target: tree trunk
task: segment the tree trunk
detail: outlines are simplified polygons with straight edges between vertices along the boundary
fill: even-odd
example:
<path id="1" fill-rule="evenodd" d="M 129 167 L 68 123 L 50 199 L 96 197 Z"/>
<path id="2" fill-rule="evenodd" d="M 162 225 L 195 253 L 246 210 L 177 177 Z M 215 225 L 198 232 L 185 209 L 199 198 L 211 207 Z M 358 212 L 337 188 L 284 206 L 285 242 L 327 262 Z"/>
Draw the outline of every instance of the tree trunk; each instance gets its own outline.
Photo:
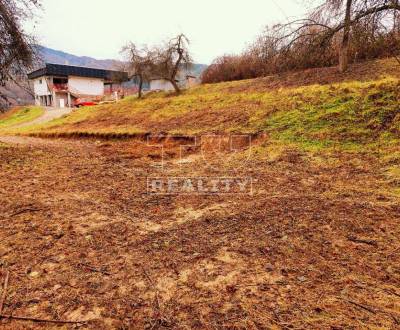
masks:
<path id="1" fill-rule="evenodd" d="M 345 23 L 342 42 L 340 47 L 339 64 L 339 68 L 340 72 L 344 72 L 347 71 L 348 67 L 349 59 L 349 45 L 350 39 L 351 17 L 351 13 L 352 1 L 354 0 L 347 0 L 346 5 Z"/>
<path id="2" fill-rule="evenodd" d="M 176 82 L 176 77 L 178 73 L 181 61 L 182 61 L 183 57 L 183 50 L 181 47 L 181 45 L 183 41 L 184 36 L 181 33 L 178 38 L 177 49 L 178 57 L 173 69 L 171 76 L 170 82 L 171 82 L 174 88 L 176 93 L 179 94 L 181 90 Z"/>
<path id="3" fill-rule="evenodd" d="M 140 74 L 139 76 L 139 80 L 138 93 L 138 97 L 139 99 L 142 98 L 142 94 L 143 82 L 143 78 Z"/>
<path id="4" fill-rule="evenodd" d="M 175 91 L 178 95 L 181 91 L 176 81 L 174 80 L 176 79 L 171 79 L 173 80 L 169 80 L 173 86 L 175 90 Z"/>

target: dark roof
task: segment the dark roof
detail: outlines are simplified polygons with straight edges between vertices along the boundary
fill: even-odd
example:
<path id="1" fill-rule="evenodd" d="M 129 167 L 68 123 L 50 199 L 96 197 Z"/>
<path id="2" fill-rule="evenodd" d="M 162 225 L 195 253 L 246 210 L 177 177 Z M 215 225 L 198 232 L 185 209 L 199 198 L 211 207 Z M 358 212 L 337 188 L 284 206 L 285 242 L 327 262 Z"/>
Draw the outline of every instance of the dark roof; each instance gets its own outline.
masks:
<path id="1" fill-rule="evenodd" d="M 44 67 L 28 74 L 28 78 L 33 79 L 38 78 L 44 76 L 76 76 L 83 77 L 96 78 L 108 80 L 128 80 L 128 73 L 124 72 L 93 68 L 74 66 L 55 64 L 46 63 Z"/>

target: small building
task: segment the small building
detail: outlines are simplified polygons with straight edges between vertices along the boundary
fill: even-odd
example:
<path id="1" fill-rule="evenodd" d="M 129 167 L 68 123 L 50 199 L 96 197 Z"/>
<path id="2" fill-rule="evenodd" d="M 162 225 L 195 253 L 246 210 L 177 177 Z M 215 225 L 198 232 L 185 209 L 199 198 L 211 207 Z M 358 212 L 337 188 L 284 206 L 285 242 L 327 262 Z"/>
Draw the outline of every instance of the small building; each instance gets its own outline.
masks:
<path id="1" fill-rule="evenodd" d="M 150 90 L 153 91 L 174 91 L 174 88 L 171 82 L 165 79 L 151 79 L 150 82 Z M 192 75 L 187 75 L 183 78 L 179 79 L 180 77 L 179 78 L 175 80 L 179 87 L 183 89 L 190 88 L 194 86 L 199 84 L 198 78 Z"/>
<path id="2" fill-rule="evenodd" d="M 150 82 L 150 90 L 153 91 L 173 91 L 174 89 L 174 88 L 171 82 L 165 79 L 151 79 Z M 178 82 L 180 81 L 176 80 L 177 83 L 180 83 Z"/>
<path id="3" fill-rule="evenodd" d="M 125 96 L 128 95 L 133 95 L 138 93 L 140 81 L 138 76 L 137 75 L 133 75 L 133 76 L 129 78 L 129 80 L 123 82 L 122 85 L 123 92 Z M 145 80 L 142 83 L 142 90 L 145 91 L 149 91 L 150 89 L 150 82 Z"/>
<path id="4" fill-rule="evenodd" d="M 196 76 L 190 75 L 186 75 L 186 87 L 188 88 L 195 87 L 193 86 L 199 85 L 200 81 L 199 80 Z"/>
<path id="5" fill-rule="evenodd" d="M 55 64 L 46 63 L 44 67 L 28 74 L 28 78 L 33 82 L 33 86 L 36 105 L 59 107 L 72 107 L 77 99 L 95 101 L 104 98 L 106 94 L 113 95 L 119 93 L 123 89 L 122 83 L 128 80 L 128 74 L 124 72 L 83 67 Z"/>

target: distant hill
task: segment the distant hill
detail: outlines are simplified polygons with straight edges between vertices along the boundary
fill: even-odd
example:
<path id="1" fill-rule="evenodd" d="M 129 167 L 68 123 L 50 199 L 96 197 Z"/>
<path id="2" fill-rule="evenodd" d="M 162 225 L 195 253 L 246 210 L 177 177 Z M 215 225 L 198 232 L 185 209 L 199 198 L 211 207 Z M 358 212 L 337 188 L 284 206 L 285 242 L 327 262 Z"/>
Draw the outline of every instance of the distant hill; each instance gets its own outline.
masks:
<path id="1" fill-rule="evenodd" d="M 121 66 L 121 61 L 111 59 L 99 60 L 91 57 L 83 56 L 78 56 L 74 55 L 61 51 L 41 46 L 38 46 L 38 52 L 43 62 L 58 64 L 70 65 L 83 66 L 95 68 L 114 70 L 118 70 Z M 192 69 L 188 73 L 198 77 L 208 66 L 204 64 L 194 64 Z"/>
<path id="2" fill-rule="evenodd" d="M 27 85 L 27 83 L 23 81 L 19 81 L 20 86 L 19 86 L 13 82 L 7 82 L 5 86 L 0 86 L 0 93 L 5 96 L 7 97 L 7 99 L 11 106 L 21 105 L 28 104 L 32 104 L 34 100 L 32 94 L 27 90 L 29 90 L 28 86 L 25 86 L 25 88 L 21 87 L 22 86 Z"/>
<path id="3" fill-rule="evenodd" d="M 111 59 L 99 60 L 91 57 L 85 56 L 78 56 L 61 51 L 41 46 L 38 46 L 38 52 L 43 62 L 50 63 L 68 65 L 83 66 L 102 69 L 118 69 L 121 63 L 120 61 L 115 60 Z"/>

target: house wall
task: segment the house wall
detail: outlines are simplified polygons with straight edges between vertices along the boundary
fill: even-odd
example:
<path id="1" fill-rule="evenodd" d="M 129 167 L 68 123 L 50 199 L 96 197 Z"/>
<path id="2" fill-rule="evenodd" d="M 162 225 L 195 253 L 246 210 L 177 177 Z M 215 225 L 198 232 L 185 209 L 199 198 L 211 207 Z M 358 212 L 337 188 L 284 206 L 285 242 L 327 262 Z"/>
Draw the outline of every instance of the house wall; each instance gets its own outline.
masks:
<path id="1" fill-rule="evenodd" d="M 186 87 L 189 88 L 193 87 L 197 85 L 199 85 L 199 81 L 196 78 L 192 77 L 188 77 L 186 80 Z"/>
<path id="2" fill-rule="evenodd" d="M 153 91 L 157 90 L 170 91 L 174 90 L 174 88 L 172 84 L 168 81 L 163 79 L 158 79 L 160 80 L 154 80 L 150 81 L 150 90 L 154 90 Z"/>
<path id="3" fill-rule="evenodd" d="M 53 104 L 57 107 L 61 107 L 60 99 L 64 100 L 64 107 L 67 107 L 72 105 L 68 105 L 68 97 L 66 93 L 55 93 L 55 104 Z"/>
<path id="4" fill-rule="evenodd" d="M 104 95 L 104 81 L 101 79 L 70 76 L 68 79 L 68 87 L 71 92 L 74 93 L 85 95 L 95 95 L 97 96 Z"/>
<path id="5" fill-rule="evenodd" d="M 51 93 L 49 90 L 47 82 L 45 77 L 40 77 L 42 78 L 38 78 L 33 81 L 33 86 L 35 95 L 41 96 L 46 95 L 50 95 Z"/>
<path id="6" fill-rule="evenodd" d="M 41 106 L 53 106 L 53 99 L 52 95 L 41 95 L 43 96 L 36 95 L 35 98 L 35 104 Z"/>
<path id="7" fill-rule="evenodd" d="M 136 90 L 137 92 L 139 85 L 139 78 L 136 76 L 135 76 L 128 81 L 122 82 L 122 87 L 123 89 L 132 90 Z M 150 85 L 149 81 L 144 80 L 142 84 L 142 88 L 144 91 L 150 89 Z"/>

